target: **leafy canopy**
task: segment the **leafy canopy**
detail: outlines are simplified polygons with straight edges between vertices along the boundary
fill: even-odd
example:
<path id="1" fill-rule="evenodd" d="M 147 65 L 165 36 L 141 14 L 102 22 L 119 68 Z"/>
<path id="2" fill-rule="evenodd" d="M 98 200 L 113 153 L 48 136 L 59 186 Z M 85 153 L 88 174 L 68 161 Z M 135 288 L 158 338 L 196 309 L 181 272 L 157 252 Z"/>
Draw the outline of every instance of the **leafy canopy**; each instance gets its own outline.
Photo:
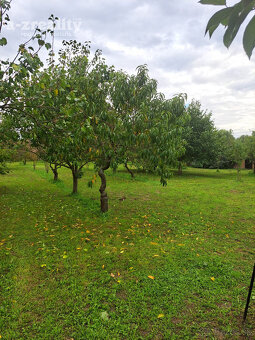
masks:
<path id="1" fill-rule="evenodd" d="M 185 151 L 179 160 L 186 163 L 204 167 L 208 166 L 212 163 L 216 156 L 217 149 L 216 142 L 216 130 L 213 122 L 211 118 L 212 114 L 206 111 L 202 110 L 200 101 L 192 100 L 187 109 L 187 111 L 189 118 L 186 122 L 183 137 L 185 141 Z"/>

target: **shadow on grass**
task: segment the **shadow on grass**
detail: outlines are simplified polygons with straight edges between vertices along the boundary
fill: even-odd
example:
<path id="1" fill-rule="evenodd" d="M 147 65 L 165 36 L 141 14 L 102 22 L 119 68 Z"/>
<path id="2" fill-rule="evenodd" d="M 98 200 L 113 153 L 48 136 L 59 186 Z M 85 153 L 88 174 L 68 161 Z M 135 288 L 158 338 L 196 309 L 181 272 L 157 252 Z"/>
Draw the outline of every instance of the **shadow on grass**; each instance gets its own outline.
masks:
<path id="1" fill-rule="evenodd" d="M 51 184 L 56 186 L 59 190 L 63 192 L 69 197 L 78 202 L 83 206 L 94 216 L 108 216 L 108 214 L 102 214 L 100 210 L 99 203 L 94 200 L 90 198 L 87 198 L 83 196 L 79 193 L 71 193 L 70 191 L 70 187 L 67 186 L 63 181 L 59 179 L 55 182 L 53 178 L 51 173 L 46 173 L 45 170 L 38 169 L 36 172 L 40 177 L 46 180 Z"/>
<path id="2" fill-rule="evenodd" d="M 11 191 L 8 186 L 2 185 L 4 186 L 0 186 L 0 196 L 3 195 L 9 194 Z M 14 190 L 13 191 L 14 193 Z"/>
<path id="3" fill-rule="evenodd" d="M 199 170 L 195 169 L 195 171 L 191 170 L 192 171 L 189 170 L 183 171 L 182 175 L 179 175 L 177 171 L 174 171 L 174 177 L 177 178 L 198 178 L 196 177 L 205 178 L 209 178 L 217 180 L 219 179 L 230 180 L 236 179 L 237 174 L 235 171 L 231 170 L 228 171 L 230 172 L 225 172 L 229 170 L 224 170 L 224 172 L 219 171 L 218 173 L 217 170 L 211 170 L 210 174 L 209 172 L 208 174 L 208 169 L 203 169 Z M 204 170 L 205 172 L 202 171 Z"/>
<path id="4" fill-rule="evenodd" d="M 169 181 L 173 179 L 188 178 L 209 178 L 219 180 L 217 179 L 231 180 L 236 179 L 237 173 L 234 169 L 224 169 L 217 171 L 217 169 L 209 169 L 205 169 L 187 168 L 183 170 L 182 175 L 179 175 L 177 169 L 171 169 L 172 176 L 170 176 Z M 121 178 L 132 181 L 145 182 L 151 181 L 151 177 L 154 177 L 157 181 L 160 176 L 151 172 L 140 169 L 132 169 L 135 176 L 133 179 L 128 172 L 124 169 L 118 169 L 117 174 L 121 176 Z M 113 176 L 117 173 L 109 172 L 106 174 L 109 176 Z M 253 172 L 249 171 L 248 174 L 250 176 L 254 175 Z M 246 174 L 248 170 L 241 170 Z"/>
<path id="5" fill-rule="evenodd" d="M 152 181 L 151 177 L 155 178 L 155 181 L 158 181 L 159 176 L 158 175 L 151 172 L 138 169 L 132 169 L 133 174 L 134 172 L 134 177 L 133 177 L 124 169 L 118 169 L 116 172 L 110 171 L 107 172 L 107 176 L 112 177 L 116 176 L 116 174 L 118 178 L 125 179 L 126 181 L 135 182 L 150 182 Z"/>

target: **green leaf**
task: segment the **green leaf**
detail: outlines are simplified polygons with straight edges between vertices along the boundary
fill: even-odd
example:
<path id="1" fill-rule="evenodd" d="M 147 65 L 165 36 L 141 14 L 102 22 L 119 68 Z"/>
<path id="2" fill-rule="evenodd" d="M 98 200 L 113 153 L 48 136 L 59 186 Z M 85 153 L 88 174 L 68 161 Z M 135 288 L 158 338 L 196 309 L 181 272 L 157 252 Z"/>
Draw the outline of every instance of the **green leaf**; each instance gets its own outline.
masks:
<path id="1" fill-rule="evenodd" d="M 46 43 L 45 46 L 48 51 L 51 47 L 51 44 L 50 43 Z"/>
<path id="2" fill-rule="evenodd" d="M 253 8 L 253 4 L 250 4 L 244 7 L 243 3 L 241 2 L 233 7 L 232 8 L 232 13 L 229 19 L 228 26 L 223 38 L 224 45 L 228 48 L 231 44 L 236 36 L 242 23 L 243 23 L 247 16 Z"/>
<path id="3" fill-rule="evenodd" d="M 253 16 L 253 17 L 248 24 L 245 30 L 243 37 L 243 46 L 246 53 L 249 58 L 251 58 L 252 52 L 255 46 L 255 16 Z"/>
<path id="4" fill-rule="evenodd" d="M 204 4 L 214 5 L 218 5 L 225 6 L 226 4 L 226 0 L 200 0 L 199 3 Z"/>
<path id="5" fill-rule="evenodd" d="M 4 46 L 7 45 L 7 39 L 4 37 L 0 39 L 0 46 Z"/>
<path id="6" fill-rule="evenodd" d="M 232 9 L 230 8 L 226 8 L 221 10 L 220 10 L 213 15 L 210 19 L 207 25 L 205 35 L 206 33 L 209 32 L 210 39 L 215 30 L 217 29 L 220 24 L 225 25 L 232 11 Z"/>
<path id="7" fill-rule="evenodd" d="M 40 39 L 38 39 L 38 42 L 39 46 L 43 46 L 45 43 L 45 41 Z"/>
<path id="8" fill-rule="evenodd" d="M 19 71 L 20 70 L 20 66 L 16 64 L 12 64 L 12 66 L 15 71 Z"/>

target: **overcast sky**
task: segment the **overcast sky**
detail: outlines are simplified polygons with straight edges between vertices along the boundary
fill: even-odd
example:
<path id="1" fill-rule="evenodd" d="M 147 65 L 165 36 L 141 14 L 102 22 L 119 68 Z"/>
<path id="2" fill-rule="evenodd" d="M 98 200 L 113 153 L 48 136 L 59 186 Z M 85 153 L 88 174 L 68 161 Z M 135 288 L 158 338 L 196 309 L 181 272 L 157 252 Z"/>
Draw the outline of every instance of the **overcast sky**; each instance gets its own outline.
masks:
<path id="1" fill-rule="evenodd" d="M 207 22 L 210 17 L 220 7 L 199 5 L 196 0 L 72 0 L 46 0 L 42 1 L 28 0 L 13 0 L 12 8 L 10 12 L 11 23 L 5 28 L 5 35 L 8 39 L 8 47 L 2 48 L 1 54 L 8 57 L 14 54 L 18 44 L 24 41 L 26 37 L 31 35 L 33 29 L 39 22 L 41 26 L 46 25 L 47 19 L 52 13 L 60 18 L 56 33 L 57 37 L 56 48 L 60 47 L 62 39 L 75 39 L 82 42 L 91 40 L 93 48 L 101 48 L 107 62 L 130 73 L 134 73 L 138 65 L 147 64 L 150 71 L 150 76 L 158 81 L 159 90 L 168 98 L 177 93 L 184 92 L 188 94 L 189 102 L 194 98 L 201 101 L 203 108 L 212 112 L 216 128 L 233 129 L 235 136 L 250 134 L 255 128 L 255 98 L 254 94 L 255 70 L 255 56 L 249 61 L 242 48 L 240 34 L 229 50 L 224 47 L 222 41 L 223 30 L 219 30 L 211 39 L 203 36 Z"/>

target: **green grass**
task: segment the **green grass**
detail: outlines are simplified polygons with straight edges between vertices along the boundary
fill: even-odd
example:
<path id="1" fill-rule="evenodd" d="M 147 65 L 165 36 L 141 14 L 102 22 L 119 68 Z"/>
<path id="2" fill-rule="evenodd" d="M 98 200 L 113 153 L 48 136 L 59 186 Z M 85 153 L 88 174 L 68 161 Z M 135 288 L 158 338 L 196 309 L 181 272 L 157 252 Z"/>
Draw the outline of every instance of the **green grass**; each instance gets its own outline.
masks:
<path id="1" fill-rule="evenodd" d="M 10 174 L 0 177 L 0 333 L 2 339 L 193 339 L 254 339 L 255 300 L 253 295 L 246 325 L 242 327 L 242 317 L 254 260 L 255 220 L 255 176 L 248 171 L 242 171 L 242 181 L 236 181 L 236 171 L 227 170 L 223 171 L 190 169 L 184 171 L 184 176 L 173 176 L 165 189 L 159 183 L 159 178 L 146 174 L 138 173 L 133 181 L 123 170 L 116 173 L 107 172 L 110 212 L 104 215 L 99 212 L 99 181 L 90 189 L 87 184 L 94 174 L 93 168 L 85 169 L 85 176 L 79 182 L 79 195 L 70 195 L 72 185 L 70 173 L 67 169 L 60 169 L 60 182 L 52 183 L 52 174 L 46 174 L 41 163 L 34 172 L 31 164 L 23 165 L 14 163 Z"/>

